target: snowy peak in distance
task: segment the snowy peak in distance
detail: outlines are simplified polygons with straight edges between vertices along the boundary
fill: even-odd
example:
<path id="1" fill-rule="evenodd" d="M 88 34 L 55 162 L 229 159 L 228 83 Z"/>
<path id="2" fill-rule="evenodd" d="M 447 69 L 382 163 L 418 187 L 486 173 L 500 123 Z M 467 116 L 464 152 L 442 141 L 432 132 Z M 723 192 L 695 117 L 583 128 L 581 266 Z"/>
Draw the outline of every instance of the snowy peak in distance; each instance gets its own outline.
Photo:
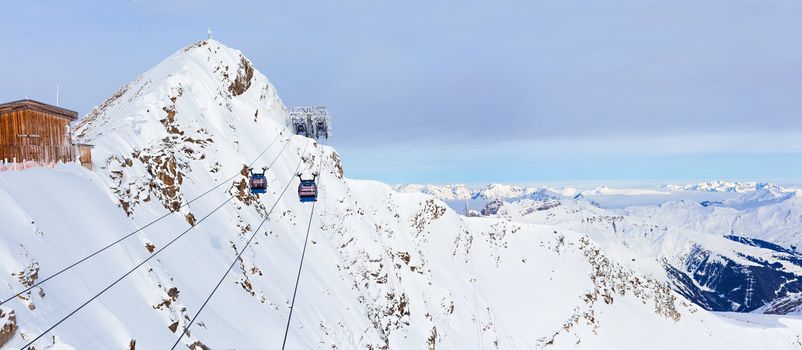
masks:
<path id="1" fill-rule="evenodd" d="M 410 184 L 393 185 L 394 190 L 405 193 L 422 193 L 431 195 L 442 200 L 452 200 L 469 199 L 472 195 L 472 191 L 467 186 L 462 184 L 446 185 L 432 185 Z"/>
<path id="2" fill-rule="evenodd" d="M 738 182 L 716 181 L 709 181 L 696 184 L 680 185 L 664 185 L 663 187 L 670 191 L 688 191 L 711 192 L 733 192 L 744 193 L 762 190 L 764 189 L 778 192 L 782 192 L 783 188 L 772 183 L 754 182 Z"/>
<path id="3" fill-rule="evenodd" d="M 589 189 L 578 189 L 573 187 L 519 186 L 496 183 L 490 184 L 480 188 L 470 188 L 465 185 L 433 185 L 405 184 L 395 185 L 394 189 L 399 192 L 417 192 L 431 195 L 443 200 L 500 200 L 513 201 L 527 198 L 534 199 L 544 196 L 578 197 L 597 196 L 664 196 L 666 200 L 673 200 L 678 194 L 695 192 L 704 193 L 715 193 L 754 194 L 750 197 L 760 197 L 761 201 L 771 198 L 787 198 L 790 192 L 796 192 L 794 188 L 784 188 L 772 183 L 711 181 L 696 184 L 680 185 L 662 185 L 653 187 L 639 188 L 635 187 L 617 188 L 602 186 Z"/>
<path id="4" fill-rule="evenodd" d="M 528 198 L 532 197 L 539 198 L 544 196 L 548 197 L 557 196 L 572 196 L 576 193 L 573 189 L 563 190 L 557 190 L 549 188 L 539 187 L 525 187 L 494 183 L 479 189 L 471 189 L 465 185 L 461 184 L 453 185 L 432 185 L 410 184 L 401 184 L 393 186 L 394 190 L 404 193 L 421 193 L 431 195 L 441 200 L 491 200 L 495 199 L 504 200 L 510 200 Z"/>
<path id="5" fill-rule="evenodd" d="M 485 200 L 500 199 L 520 199 L 541 190 L 539 188 L 531 187 L 512 186 L 498 183 L 493 183 L 479 190 L 472 195 L 472 199 L 481 199 Z"/>

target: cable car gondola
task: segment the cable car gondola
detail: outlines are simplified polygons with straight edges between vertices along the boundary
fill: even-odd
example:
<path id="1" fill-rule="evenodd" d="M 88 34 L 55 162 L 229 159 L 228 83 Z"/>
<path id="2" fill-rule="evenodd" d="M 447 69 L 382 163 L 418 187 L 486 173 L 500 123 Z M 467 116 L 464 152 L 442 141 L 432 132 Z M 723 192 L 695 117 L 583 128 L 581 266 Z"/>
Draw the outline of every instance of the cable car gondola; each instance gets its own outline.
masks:
<path id="1" fill-rule="evenodd" d="M 267 192 L 267 180 L 265 174 L 267 167 L 262 167 L 262 173 L 254 173 L 252 168 L 250 169 L 251 175 L 249 182 L 249 186 L 252 194 L 263 194 Z"/>
<path id="2" fill-rule="evenodd" d="M 316 138 L 320 139 L 321 138 L 329 139 L 328 138 L 328 129 L 326 124 L 324 120 L 323 121 L 322 119 L 317 121 L 316 128 Z"/>
<path id="3" fill-rule="evenodd" d="M 300 202 L 316 202 L 318 193 L 316 181 L 315 181 L 317 174 L 313 174 L 313 179 L 303 179 L 299 173 L 298 175 L 300 182 L 298 189 L 298 193 Z"/>
<path id="4" fill-rule="evenodd" d="M 297 135 L 301 135 L 307 137 L 308 137 L 308 133 L 305 125 L 301 123 L 297 123 L 299 124 L 296 124 L 296 133 Z"/>

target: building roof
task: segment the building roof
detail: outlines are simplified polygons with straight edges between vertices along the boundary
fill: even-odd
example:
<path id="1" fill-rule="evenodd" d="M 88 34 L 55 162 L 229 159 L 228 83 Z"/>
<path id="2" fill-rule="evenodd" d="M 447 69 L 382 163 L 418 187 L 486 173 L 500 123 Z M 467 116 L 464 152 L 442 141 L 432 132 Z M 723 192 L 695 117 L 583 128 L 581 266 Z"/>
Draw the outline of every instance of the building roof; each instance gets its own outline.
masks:
<path id="1" fill-rule="evenodd" d="M 25 99 L 16 101 L 0 104 L 0 114 L 15 112 L 16 111 L 28 109 L 65 118 L 74 121 L 78 119 L 78 113 L 74 111 L 55 106 L 29 99 Z"/>

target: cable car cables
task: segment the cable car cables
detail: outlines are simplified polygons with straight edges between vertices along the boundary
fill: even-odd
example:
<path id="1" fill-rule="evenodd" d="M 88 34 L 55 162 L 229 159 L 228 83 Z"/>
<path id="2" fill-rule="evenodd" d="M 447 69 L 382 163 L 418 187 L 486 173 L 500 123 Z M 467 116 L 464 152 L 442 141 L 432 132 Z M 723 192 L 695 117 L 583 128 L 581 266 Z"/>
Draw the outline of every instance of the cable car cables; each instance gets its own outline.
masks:
<path id="1" fill-rule="evenodd" d="M 67 271 L 116 245 L 156 223 L 176 212 L 186 206 L 205 196 L 221 186 L 225 183 L 228 183 L 235 178 L 240 175 L 239 171 L 238 173 L 227 179 L 221 182 L 205 192 L 181 205 L 176 211 L 170 211 L 134 231 L 129 233 L 113 242 L 82 258 L 46 278 L 42 279 L 10 297 L 0 301 L 0 306 L 30 291 Z M 249 166 L 250 167 L 263 156 L 266 151 L 271 148 L 274 143 L 279 139 L 286 129 L 284 129 L 273 140 L 256 158 Z M 289 138 L 279 154 L 280 155 L 289 143 Z M 271 164 L 271 166 L 280 157 L 277 156 Z"/>
<path id="2" fill-rule="evenodd" d="M 178 240 L 200 224 L 206 219 L 220 209 L 237 195 L 232 193 L 225 201 L 203 217 L 195 224 L 174 238 L 162 247 L 154 252 L 149 256 L 99 292 L 97 293 L 43 332 L 37 336 L 20 349 L 22 350 L 27 349 L 44 336 L 59 325 L 71 317 L 87 305 L 99 297 L 136 270 L 155 257 Z M 273 163 L 282 155 L 279 153 Z M 283 152 L 287 145 L 280 151 Z M 288 139 L 287 144 L 290 143 Z"/>
<path id="3" fill-rule="evenodd" d="M 133 272 L 156 256 L 183 236 L 197 226 L 207 218 L 213 214 L 235 197 L 232 195 L 212 211 L 199 220 L 196 225 L 192 226 L 174 238 L 165 245 L 156 251 L 134 267 L 121 276 L 109 285 L 79 306 L 43 332 L 37 336 L 20 349 L 22 350 L 29 349 L 33 344 L 63 322 L 110 289 Z"/>
<path id="4" fill-rule="evenodd" d="M 248 247 L 277 205 L 292 183 L 295 176 L 294 175 L 299 170 L 303 160 L 303 156 L 301 156 L 296 167 L 296 168 L 287 184 L 283 189 L 280 195 L 276 199 L 273 205 L 266 214 L 261 222 L 246 242 L 244 246 L 239 251 L 236 257 L 232 262 L 227 270 L 219 280 L 214 288 L 202 304 L 196 313 L 185 327 L 171 348 L 171 350 L 175 349 L 180 342 L 184 335 L 188 334 L 190 328 L 194 323 L 197 318 L 211 299 L 227 276 L 236 264 L 240 260 L 242 255 Z M 301 154 L 301 155 L 305 154 L 309 143 L 308 141 Z"/>
<path id="5" fill-rule="evenodd" d="M 295 284 L 291 304 L 282 344 L 282 350 L 285 349 L 288 333 L 291 322 L 296 297 L 305 256 L 306 249 L 308 243 L 310 230 L 315 208 L 317 201 L 314 201 L 312 205 L 305 239 Z M 321 174 L 320 171 L 322 167 L 323 157 L 322 158 L 323 150 L 321 147 L 321 154 L 319 158 L 319 162 L 318 174 Z M 318 186 L 318 189 L 322 186 Z"/>

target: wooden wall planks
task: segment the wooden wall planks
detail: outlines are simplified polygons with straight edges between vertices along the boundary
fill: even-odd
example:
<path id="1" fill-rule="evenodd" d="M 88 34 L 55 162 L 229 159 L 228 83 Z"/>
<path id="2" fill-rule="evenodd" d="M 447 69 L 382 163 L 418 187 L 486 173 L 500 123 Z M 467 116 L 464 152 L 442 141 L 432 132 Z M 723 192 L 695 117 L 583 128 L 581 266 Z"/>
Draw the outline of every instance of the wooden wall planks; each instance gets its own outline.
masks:
<path id="1" fill-rule="evenodd" d="M 5 160 L 10 162 L 15 159 L 20 162 L 24 160 L 30 160 L 44 162 L 69 162 L 74 159 L 69 130 L 70 119 L 30 109 L 24 109 L 0 114 L 0 161 Z"/>

